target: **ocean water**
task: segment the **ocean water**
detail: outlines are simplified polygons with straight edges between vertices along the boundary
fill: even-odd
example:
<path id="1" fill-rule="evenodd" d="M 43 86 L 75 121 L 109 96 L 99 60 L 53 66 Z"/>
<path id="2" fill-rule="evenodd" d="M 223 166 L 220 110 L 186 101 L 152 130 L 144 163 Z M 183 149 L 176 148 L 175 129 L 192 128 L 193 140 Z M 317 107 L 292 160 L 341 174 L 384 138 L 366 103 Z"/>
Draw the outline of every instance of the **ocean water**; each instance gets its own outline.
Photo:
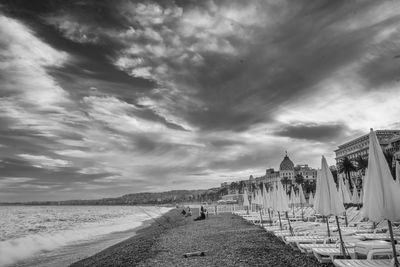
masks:
<path id="1" fill-rule="evenodd" d="M 67 266 L 76 260 L 90 256 L 105 248 L 132 236 L 137 228 L 142 225 L 144 221 L 155 219 L 171 209 L 166 207 L 114 206 L 0 206 L 0 266 Z"/>

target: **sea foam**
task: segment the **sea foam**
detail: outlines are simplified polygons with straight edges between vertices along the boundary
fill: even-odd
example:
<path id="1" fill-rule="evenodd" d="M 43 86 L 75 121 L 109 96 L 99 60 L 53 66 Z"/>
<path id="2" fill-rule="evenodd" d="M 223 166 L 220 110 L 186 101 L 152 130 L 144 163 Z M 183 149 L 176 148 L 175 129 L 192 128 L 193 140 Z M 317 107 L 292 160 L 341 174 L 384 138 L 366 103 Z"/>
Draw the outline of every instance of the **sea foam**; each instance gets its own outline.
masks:
<path id="1" fill-rule="evenodd" d="M 151 208 L 146 208 L 146 211 L 142 210 L 136 210 L 135 214 L 126 216 L 88 223 L 79 223 L 71 224 L 69 230 L 59 230 L 52 232 L 29 233 L 21 237 L 9 239 L 0 242 L 0 266 L 5 266 L 14 264 L 20 261 L 37 255 L 41 252 L 55 250 L 63 246 L 70 245 L 81 242 L 89 241 L 104 235 L 116 232 L 123 232 L 138 227 L 146 220 L 160 216 L 162 211 L 163 213 L 169 209 L 158 210 L 154 210 Z"/>

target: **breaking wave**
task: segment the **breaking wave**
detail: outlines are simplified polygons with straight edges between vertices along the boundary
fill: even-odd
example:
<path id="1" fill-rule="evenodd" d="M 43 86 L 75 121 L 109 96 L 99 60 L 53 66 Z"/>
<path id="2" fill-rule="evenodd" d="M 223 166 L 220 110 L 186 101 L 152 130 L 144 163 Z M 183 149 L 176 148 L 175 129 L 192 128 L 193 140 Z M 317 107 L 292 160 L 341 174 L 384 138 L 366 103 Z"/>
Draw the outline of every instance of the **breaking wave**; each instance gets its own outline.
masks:
<path id="1" fill-rule="evenodd" d="M 162 214 L 152 212 L 151 213 L 146 212 L 145 216 L 142 214 L 130 215 L 111 222 L 93 223 L 79 224 L 71 229 L 52 232 L 44 232 L 40 233 L 32 232 L 24 236 L 6 240 L 0 242 L 0 266 L 4 266 L 11 265 L 20 261 L 31 257 L 45 251 L 51 251 L 67 245 L 72 245 L 76 243 L 88 241 L 107 234 L 126 231 L 139 227 L 143 222 L 151 217 L 157 217 Z"/>

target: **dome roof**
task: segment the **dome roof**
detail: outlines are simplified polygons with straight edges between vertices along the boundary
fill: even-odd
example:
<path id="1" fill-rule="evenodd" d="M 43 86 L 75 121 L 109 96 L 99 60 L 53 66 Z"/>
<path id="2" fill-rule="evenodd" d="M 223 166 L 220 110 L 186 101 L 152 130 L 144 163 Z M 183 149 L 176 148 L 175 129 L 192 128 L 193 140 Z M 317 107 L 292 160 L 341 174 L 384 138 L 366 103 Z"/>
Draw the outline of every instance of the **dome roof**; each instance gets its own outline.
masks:
<path id="1" fill-rule="evenodd" d="M 289 158 L 286 154 L 283 160 L 280 165 L 280 170 L 294 170 L 294 164 Z"/>

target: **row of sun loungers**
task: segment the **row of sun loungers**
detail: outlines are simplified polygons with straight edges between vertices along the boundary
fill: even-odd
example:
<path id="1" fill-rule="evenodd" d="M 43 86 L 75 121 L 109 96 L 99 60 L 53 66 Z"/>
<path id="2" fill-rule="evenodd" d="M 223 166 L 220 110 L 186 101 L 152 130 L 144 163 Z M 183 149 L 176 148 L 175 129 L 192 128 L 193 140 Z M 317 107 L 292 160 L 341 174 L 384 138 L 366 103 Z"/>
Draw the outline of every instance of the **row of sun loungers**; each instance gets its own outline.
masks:
<path id="1" fill-rule="evenodd" d="M 344 243 L 345 256 L 340 245 L 337 225 L 333 219 L 328 220 L 330 231 L 330 236 L 328 236 L 326 219 L 315 214 L 312 208 L 308 207 L 302 209 L 298 208 L 287 214 L 280 214 L 280 219 L 276 213 L 272 214 L 256 212 L 236 212 L 237 215 L 241 216 L 246 220 L 250 222 L 261 226 L 267 231 L 272 233 L 292 248 L 308 255 L 313 256 L 321 263 L 333 262 L 336 267 L 364 267 L 393 266 L 392 249 L 389 236 L 387 230 L 387 222 L 385 221 L 375 225 L 369 222 L 365 222 L 360 211 L 355 207 L 348 208 L 346 211 L 346 217 L 341 217 L 341 231 Z M 397 229 L 395 236 L 400 242 L 400 233 Z M 399 256 L 400 254 L 400 245 L 395 245 Z M 303 217 L 306 221 L 299 219 Z"/>

